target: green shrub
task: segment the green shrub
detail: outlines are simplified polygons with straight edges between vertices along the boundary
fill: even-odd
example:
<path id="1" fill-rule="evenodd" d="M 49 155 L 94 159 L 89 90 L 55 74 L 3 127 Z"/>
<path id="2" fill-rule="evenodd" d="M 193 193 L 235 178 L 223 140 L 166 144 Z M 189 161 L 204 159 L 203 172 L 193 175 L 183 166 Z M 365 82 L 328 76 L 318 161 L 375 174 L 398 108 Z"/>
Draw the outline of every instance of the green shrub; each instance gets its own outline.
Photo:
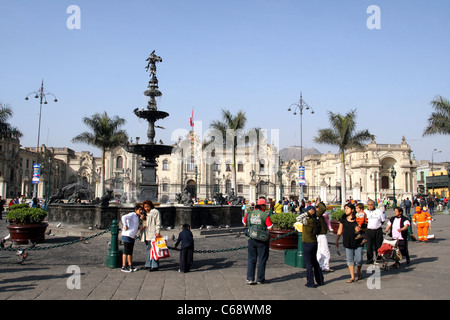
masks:
<path id="1" fill-rule="evenodd" d="M 345 213 L 346 212 L 342 209 L 339 209 L 332 211 L 331 216 L 331 220 L 334 220 L 339 221 L 341 218 Z"/>
<path id="2" fill-rule="evenodd" d="M 274 229 L 280 229 L 285 230 L 290 229 L 294 229 L 293 225 L 296 223 L 297 214 L 291 213 L 276 213 L 278 214 L 273 214 L 270 218 L 274 226 Z"/>
<path id="3" fill-rule="evenodd" d="M 46 211 L 40 208 L 19 207 L 21 208 L 16 208 L 8 212 L 7 217 L 8 221 L 19 224 L 30 224 L 39 223 L 43 221 L 47 215 Z"/>
<path id="4" fill-rule="evenodd" d="M 23 208 L 29 208 L 29 205 L 26 203 L 21 203 L 19 204 L 14 204 L 9 207 L 9 211 L 10 211 Z"/>

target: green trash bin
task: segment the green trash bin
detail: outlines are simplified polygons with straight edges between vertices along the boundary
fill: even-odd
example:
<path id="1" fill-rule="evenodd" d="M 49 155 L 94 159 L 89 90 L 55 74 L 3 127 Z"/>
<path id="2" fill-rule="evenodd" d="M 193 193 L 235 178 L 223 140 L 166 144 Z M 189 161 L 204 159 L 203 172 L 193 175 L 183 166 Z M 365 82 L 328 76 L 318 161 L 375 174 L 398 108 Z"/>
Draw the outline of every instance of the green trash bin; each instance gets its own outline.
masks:
<path id="1" fill-rule="evenodd" d="M 296 249 L 291 249 L 285 250 L 284 255 L 285 253 L 285 264 L 288 265 L 299 268 L 305 268 L 304 256 L 303 255 L 303 249 L 302 234 L 300 231 L 298 234 L 298 248 Z"/>

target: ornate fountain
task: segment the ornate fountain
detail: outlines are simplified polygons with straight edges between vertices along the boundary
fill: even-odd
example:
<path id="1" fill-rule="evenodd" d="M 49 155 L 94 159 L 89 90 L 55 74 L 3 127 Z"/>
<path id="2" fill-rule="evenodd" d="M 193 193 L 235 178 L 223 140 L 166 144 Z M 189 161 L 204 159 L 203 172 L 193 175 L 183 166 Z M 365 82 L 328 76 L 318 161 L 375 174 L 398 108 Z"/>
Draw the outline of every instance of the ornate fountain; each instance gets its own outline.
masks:
<path id="1" fill-rule="evenodd" d="M 163 96 L 158 87 L 158 80 L 156 76 L 156 63 L 163 61 L 153 50 L 147 60 L 148 64 L 145 70 L 150 71 L 150 78 L 148 89 L 143 93 L 150 98 L 146 107 L 134 109 L 134 115 L 148 122 L 147 136 L 148 140 L 146 144 L 130 144 L 126 147 L 128 152 L 140 155 L 144 158 L 141 165 L 142 181 L 139 187 L 140 191 L 138 202 L 149 200 L 158 203 L 158 186 L 156 182 L 156 171 L 157 165 L 156 160 L 160 155 L 172 153 L 174 146 L 155 143 L 155 122 L 168 117 L 168 113 L 157 109 L 156 97 Z M 194 229 L 204 225 L 221 226 L 219 225 L 241 226 L 242 214 L 241 206 L 187 205 L 183 206 L 171 205 L 162 205 L 157 208 L 161 214 L 163 227 L 173 227 L 180 228 L 185 223 L 189 223 Z M 112 206 L 97 204 L 77 204 L 53 203 L 49 206 L 48 222 L 55 224 L 61 223 L 68 226 L 97 227 L 101 229 L 110 228 L 113 220 L 120 220 L 122 215 L 130 212 L 132 206 Z"/>
<path id="2" fill-rule="evenodd" d="M 129 144 L 127 148 L 128 152 L 140 155 L 144 158 L 141 168 L 142 174 L 142 182 L 140 185 L 140 194 L 139 201 L 150 200 L 157 203 L 158 199 L 158 186 L 156 183 L 156 158 L 164 154 L 170 154 L 174 147 L 169 145 L 156 144 L 155 139 L 155 122 L 170 115 L 166 112 L 157 110 L 156 97 L 163 96 L 158 86 L 158 80 L 156 74 L 156 63 L 162 62 L 162 58 L 156 55 L 154 50 L 147 60 L 148 64 L 145 71 L 150 71 L 150 80 L 148 85 L 148 89 L 144 92 L 144 95 L 150 97 L 146 109 L 145 107 L 133 109 L 136 116 L 147 121 L 148 125 L 147 135 L 148 141 L 144 144 Z"/>

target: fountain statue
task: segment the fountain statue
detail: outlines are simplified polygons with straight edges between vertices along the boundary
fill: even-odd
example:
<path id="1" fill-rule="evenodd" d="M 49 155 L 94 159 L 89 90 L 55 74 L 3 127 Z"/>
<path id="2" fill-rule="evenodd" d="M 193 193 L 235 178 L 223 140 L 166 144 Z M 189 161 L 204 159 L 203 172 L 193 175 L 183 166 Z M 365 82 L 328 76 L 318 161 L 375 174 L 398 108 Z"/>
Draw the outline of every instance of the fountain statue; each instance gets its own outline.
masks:
<path id="1" fill-rule="evenodd" d="M 158 80 L 156 76 L 156 63 L 162 62 L 162 58 L 156 55 L 154 50 L 147 60 L 148 64 L 145 70 L 150 71 L 150 79 L 148 89 L 143 93 L 150 98 L 146 108 L 138 108 L 134 109 L 135 115 L 148 121 L 148 129 L 147 134 L 148 140 L 146 144 L 130 144 L 127 146 L 128 152 L 141 155 L 145 159 L 141 166 L 142 176 L 142 182 L 140 185 L 140 192 L 139 201 L 150 200 L 154 202 L 158 202 L 158 187 L 156 183 L 156 158 L 164 154 L 170 154 L 174 146 L 159 144 L 155 144 L 155 121 L 163 119 L 170 115 L 166 112 L 157 110 L 156 97 L 159 97 L 163 94 L 159 91 Z"/>

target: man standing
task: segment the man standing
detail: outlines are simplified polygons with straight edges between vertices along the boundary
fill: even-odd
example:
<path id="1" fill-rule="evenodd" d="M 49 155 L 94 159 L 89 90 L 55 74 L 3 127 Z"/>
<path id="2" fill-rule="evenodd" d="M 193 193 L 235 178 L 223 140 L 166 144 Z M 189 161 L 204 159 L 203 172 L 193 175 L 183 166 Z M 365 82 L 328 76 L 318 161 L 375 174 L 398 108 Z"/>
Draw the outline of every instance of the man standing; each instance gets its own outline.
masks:
<path id="1" fill-rule="evenodd" d="M 422 207 L 416 207 L 416 212 L 414 215 L 412 220 L 414 225 L 417 226 L 418 236 L 418 241 L 424 241 L 424 242 L 428 241 L 428 230 L 432 220 L 430 214 L 427 212 L 426 207 L 420 208 Z"/>
<path id="2" fill-rule="evenodd" d="M 266 211 L 266 199 L 258 199 L 255 210 L 249 212 L 244 216 L 243 221 L 244 226 L 248 227 L 248 251 L 247 284 L 251 285 L 255 284 L 255 276 L 256 264 L 258 261 L 257 283 L 261 284 L 265 282 L 265 273 L 266 265 L 269 255 L 269 230 L 272 229 L 273 225 L 269 215 Z"/>
<path id="3" fill-rule="evenodd" d="M 409 198 L 408 196 L 404 203 L 405 209 L 405 213 L 407 217 L 410 215 L 410 211 L 412 203 L 411 202 L 409 199 Z"/>
<path id="4" fill-rule="evenodd" d="M 367 264 L 370 264 L 374 262 L 374 252 L 376 253 L 381 246 L 383 241 L 383 237 L 382 226 L 385 220 L 385 214 L 380 210 L 375 208 L 374 201 L 370 199 L 367 204 L 367 208 L 365 211 L 368 221 L 366 234 L 367 244 L 366 242 L 367 252 Z"/>

